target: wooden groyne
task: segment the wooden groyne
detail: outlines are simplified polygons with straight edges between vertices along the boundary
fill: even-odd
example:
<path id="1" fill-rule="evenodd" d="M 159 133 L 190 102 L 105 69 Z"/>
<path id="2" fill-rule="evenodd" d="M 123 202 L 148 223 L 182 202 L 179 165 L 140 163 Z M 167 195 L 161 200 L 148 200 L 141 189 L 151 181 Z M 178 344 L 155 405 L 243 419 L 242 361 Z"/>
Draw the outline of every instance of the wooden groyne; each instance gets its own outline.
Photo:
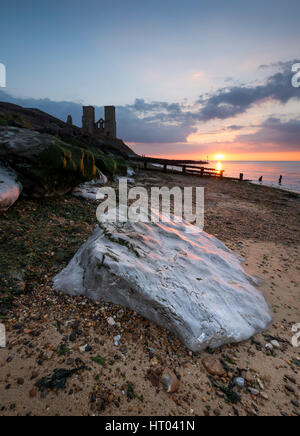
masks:
<path id="1" fill-rule="evenodd" d="M 199 176 L 200 177 L 213 177 L 224 178 L 224 170 L 218 170 L 214 168 L 208 168 L 200 165 L 207 165 L 210 163 L 206 161 L 186 160 L 173 160 L 156 158 L 144 157 L 140 156 L 136 156 L 130 159 L 136 162 L 140 162 L 145 170 L 160 171 L 179 174 Z M 160 167 L 155 166 L 159 165 Z M 175 169 L 179 168 L 180 170 Z"/>

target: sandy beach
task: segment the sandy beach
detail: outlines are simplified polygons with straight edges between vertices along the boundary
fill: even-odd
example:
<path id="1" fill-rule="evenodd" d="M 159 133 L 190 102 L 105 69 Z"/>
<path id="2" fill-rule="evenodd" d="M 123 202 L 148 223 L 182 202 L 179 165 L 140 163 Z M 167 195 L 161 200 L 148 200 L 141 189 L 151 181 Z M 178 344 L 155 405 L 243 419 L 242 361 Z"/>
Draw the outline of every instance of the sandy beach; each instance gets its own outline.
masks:
<path id="1" fill-rule="evenodd" d="M 244 269 L 258 280 L 259 288 L 274 311 L 274 322 L 267 331 L 246 342 L 199 353 L 191 353 L 172 335 L 136 314 L 112 304 L 92 302 L 80 297 L 74 298 L 55 294 L 52 289 L 52 278 L 65 267 L 76 251 L 90 235 L 96 223 L 96 203 L 70 196 L 37 200 L 22 198 L 8 211 L 0 215 L 1 267 L 0 323 L 5 325 L 7 333 L 7 347 L 0 350 L 0 415 L 31 415 L 180 416 L 256 416 L 299 416 L 300 410 L 299 387 L 300 349 L 292 346 L 293 326 L 300 322 L 300 199 L 297 195 L 266 187 L 232 181 L 149 172 L 139 172 L 135 184 L 149 188 L 153 186 L 205 186 L 205 231 L 217 237 L 244 259 Z M 68 376 L 62 389 L 45 389 L 40 381 L 58 369 L 72 370 L 82 368 Z M 165 369 L 172 370 L 178 378 L 179 388 L 176 393 L 166 393 L 160 382 L 160 376 Z M 229 383 L 236 377 L 243 377 L 246 385 L 239 391 Z M 122 335 L 119 346 L 115 348 L 113 339 L 116 334 Z"/>

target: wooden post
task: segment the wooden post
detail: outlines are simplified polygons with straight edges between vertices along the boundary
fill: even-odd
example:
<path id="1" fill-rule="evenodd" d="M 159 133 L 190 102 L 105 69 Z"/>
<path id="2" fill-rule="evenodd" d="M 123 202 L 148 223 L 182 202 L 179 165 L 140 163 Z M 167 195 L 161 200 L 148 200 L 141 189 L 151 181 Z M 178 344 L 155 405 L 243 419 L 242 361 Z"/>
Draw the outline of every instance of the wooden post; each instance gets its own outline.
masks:
<path id="1" fill-rule="evenodd" d="M 224 174 L 224 170 L 221 170 L 220 174 L 220 178 L 223 179 Z"/>
<path id="2" fill-rule="evenodd" d="M 147 160 L 146 162 L 145 160 L 144 165 L 145 171 L 147 168 Z"/>
<path id="3" fill-rule="evenodd" d="M 204 168 L 201 168 L 201 173 L 200 174 L 202 178 L 204 174 Z"/>
<path id="4" fill-rule="evenodd" d="M 182 168 L 182 171 L 185 176 L 186 173 L 186 168 L 185 164 Z"/>
<path id="5" fill-rule="evenodd" d="M 240 181 L 243 181 L 244 175 L 242 172 L 240 175 Z"/>
<path id="6" fill-rule="evenodd" d="M 164 172 L 167 172 L 167 164 L 165 164 L 164 167 Z"/>

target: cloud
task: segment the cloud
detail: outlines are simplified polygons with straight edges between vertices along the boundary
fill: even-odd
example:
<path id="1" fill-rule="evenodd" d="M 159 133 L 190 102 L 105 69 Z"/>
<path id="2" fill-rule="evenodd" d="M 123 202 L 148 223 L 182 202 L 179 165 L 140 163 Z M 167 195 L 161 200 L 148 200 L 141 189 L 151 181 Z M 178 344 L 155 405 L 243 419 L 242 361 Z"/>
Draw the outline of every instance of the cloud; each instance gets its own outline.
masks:
<path id="1" fill-rule="evenodd" d="M 249 144 L 258 151 L 263 147 L 264 149 L 269 148 L 273 151 L 283 150 L 290 151 L 300 151 L 300 120 L 296 119 L 290 120 L 285 122 L 277 118 L 270 118 L 264 122 L 256 133 L 237 136 L 236 141 Z"/>
<path id="2" fill-rule="evenodd" d="M 300 88 L 294 88 L 291 84 L 292 73 L 291 69 L 296 60 L 290 62 L 273 64 L 268 67 L 278 69 L 263 82 L 253 87 L 245 84 L 226 87 L 209 94 L 204 94 L 191 104 L 174 102 L 161 102 L 157 101 L 147 102 L 141 98 L 136 99 L 134 103 L 117 107 L 118 136 L 129 142 L 142 143 L 186 143 L 189 136 L 193 133 L 197 133 L 199 123 L 203 124 L 215 119 L 224 120 L 241 115 L 254 106 L 271 99 L 284 104 L 293 99 L 300 99 Z M 57 102 L 45 99 L 15 98 L 0 90 L 0 100 L 17 104 L 26 107 L 35 107 L 65 121 L 70 113 L 75 125 L 81 126 L 82 108 L 81 103 L 63 101 Z M 269 125 L 262 125 L 261 130 L 256 134 L 268 138 L 272 133 L 285 144 L 291 144 L 292 138 L 288 139 L 288 132 L 283 133 L 284 127 L 282 123 L 276 127 L 269 119 Z M 237 131 L 244 128 L 237 123 L 227 127 L 227 131 Z M 244 140 L 255 141 L 255 135 L 239 135 Z M 103 117 L 103 107 L 95 107 L 98 118 Z M 280 135 L 285 135 L 286 140 Z"/>
<path id="3" fill-rule="evenodd" d="M 133 105 L 117 106 L 118 136 L 129 142 L 162 143 L 185 142 L 187 137 L 197 130 L 194 125 L 194 121 L 186 119 L 179 103 L 156 102 L 147 103 L 142 99 L 136 99 Z M 64 121 L 66 121 L 69 114 L 71 114 L 75 125 L 81 126 L 82 120 L 82 104 L 80 103 L 62 101 L 58 102 L 47 99 L 40 99 L 22 98 L 14 97 L 0 90 L 0 101 L 8 102 L 28 108 L 36 108 Z M 103 107 L 95 106 L 97 118 L 103 117 Z"/>
<path id="4" fill-rule="evenodd" d="M 252 87 L 242 86 L 237 86 L 223 89 L 219 91 L 205 100 L 201 96 L 198 101 L 202 106 L 197 115 L 198 119 L 206 122 L 215 119 L 227 119 L 244 113 L 254 105 L 272 99 L 284 104 L 294 98 L 300 99 L 300 88 L 294 88 L 291 84 L 291 80 L 293 75 L 292 70 L 292 65 L 297 62 L 296 60 L 291 62 L 277 64 L 280 70 L 268 78 L 264 84 Z"/>

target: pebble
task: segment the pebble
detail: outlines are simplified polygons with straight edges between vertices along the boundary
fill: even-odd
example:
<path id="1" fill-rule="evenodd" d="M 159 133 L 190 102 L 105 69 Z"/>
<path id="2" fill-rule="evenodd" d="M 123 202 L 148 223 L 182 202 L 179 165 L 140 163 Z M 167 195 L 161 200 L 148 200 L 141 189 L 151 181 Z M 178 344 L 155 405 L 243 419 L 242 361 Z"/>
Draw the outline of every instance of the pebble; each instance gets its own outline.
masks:
<path id="1" fill-rule="evenodd" d="M 224 369 L 219 360 L 213 358 L 209 356 L 202 360 L 202 362 L 203 364 L 208 373 L 214 376 L 218 376 L 221 377 L 225 375 L 226 373 L 225 369 Z"/>
<path id="2" fill-rule="evenodd" d="M 119 335 L 118 335 L 114 337 L 114 344 L 117 348 L 119 345 L 119 341 L 121 340 L 121 336 Z"/>
<path id="3" fill-rule="evenodd" d="M 179 387 L 179 382 L 177 377 L 174 373 L 174 372 L 168 369 L 164 369 L 166 370 L 164 371 L 161 379 L 164 389 L 169 393 L 174 393 L 178 391 Z"/>
<path id="4" fill-rule="evenodd" d="M 86 345 L 79 347 L 79 350 L 81 354 L 85 353 L 86 351 L 86 347 L 88 346 L 86 343 Z"/>
<path id="5" fill-rule="evenodd" d="M 113 402 L 115 397 L 114 398 L 114 394 L 110 393 L 112 394 L 109 394 L 108 399 L 108 403 L 112 403 Z"/>
<path id="6" fill-rule="evenodd" d="M 276 340 L 272 340 L 271 343 L 272 346 L 277 349 L 280 349 L 281 347 L 278 341 Z"/>
<path id="7" fill-rule="evenodd" d="M 264 400 L 268 401 L 269 399 L 268 395 L 266 393 L 262 392 L 261 391 L 260 395 Z"/>
<path id="8" fill-rule="evenodd" d="M 158 364 L 159 363 L 157 358 L 155 357 L 152 358 L 150 364 L 151 362 L 151 366 L 157 366 Z"/>
<path id="9" fill-rule="evenodd" d="M 270 343 L 268 343 L 265 345 L 265 349 L 271 351 L 274 349 L 273 345 Z"/>
<path id="10" fill-rule="evenodd" d="M 245 379 L 240 377 L 238 377 L 234 379 L 234 382 L 236 386 L 242 389 L 245 385 Z"/>
<path id="11" fill-rule="evenodd" d="M 69 341 L 71 342 L 75 342 L 76 340 L 76 335 L 77 334 L 73 333 L 69 336 Z"/>
<path id="12" fill-rule="evenodd" d="M 114 319 L 111 317 L 110 316 L 107 320 L 107 322 L 110 326 L 114 326 L 116 324 Z"/>
<path id="13" fill-rule="evenodd" d="M 257 396 L 261 393 L 256 389 L 254 389 L 250 387 L 248 389 L 251 394 L 255 396 Z"/>
<path id="14" fill-rule="evenodd" d="M 35 398 L 37 394 L 37 390 L 36 388 L 32 388 L 30 392 L 29 393 L 30 398 Z"/>

